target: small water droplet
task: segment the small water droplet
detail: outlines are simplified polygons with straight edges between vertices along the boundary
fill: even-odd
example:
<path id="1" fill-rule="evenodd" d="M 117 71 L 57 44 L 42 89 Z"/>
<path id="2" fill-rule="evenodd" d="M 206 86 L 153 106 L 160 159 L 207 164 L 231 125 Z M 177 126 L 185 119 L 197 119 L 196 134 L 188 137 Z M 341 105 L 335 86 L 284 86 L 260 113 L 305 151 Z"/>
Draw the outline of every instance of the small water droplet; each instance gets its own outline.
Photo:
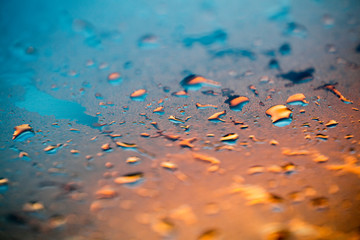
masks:
<path id="1" fill-rule="evenodd" d="M 322 134 L 316 134 L 316 138 L 323 140 L 327 140 L 329 137 L 329 136 Z"/>
<path id="2" fill-rule="evenodd" d="M 217 106 L 216 105 L 208 104 L 203 104 L 197 103 L 195 104 L 197 109 L 203 109 L 212 108 L 217 109 Z"/>
<path id="3" fill-rule="evenodd" d="M 173 163 L 174 162 L 165 161 L 163 162 L 161 162 L 160 165 L 162 167 L 169 170 L 174 171 L 178 169 L 178 168 L 177 164 Z"/>
<path id="4" fill-rule="evenodd" d="M 286 43 L 282 44 L 279 48 L 279 53 L 282 55 L 287 55 L 291 54 L 291 48 L 290 44 Z"/>
<path id="5" fill-rule="evenodd" d="M 147 95 L 147 91 L 144 89 L 140 89 L 135 91 L 130 95 L 130 98 L 135 101 L 144 101 Z"/>
<path id="6" fill-rule="evenodd" d="M 323 210 L 328 208 L 329 206 L 329 202 L 328 198 L 324 197 L 317 197 L 310 200 L 311 207 L 312 206 L 313 207 L 317 210 Z"/>
<path id="7" fill-rule="evenodd" d="M 139 48 L 146 49 L 154 49 L 159 47 L 160 46 L 159 42 L 159 38 L 156 36 L 152 34 L 147 34 L 143 36 L 138 40 L 138 44 Z"/>
<path id="8" fill-rule="evenodd" d="M 239 137 L 239 135 L 235 133 L 229 133 L 225 135 L 220 138 L 220 141 L 230 143 L 235 143 Z"/>
<path id="9" fill-rule="evenodd" d="M 112 149 L 109 143 L 106 143 L 102 145 L 101 148 L 102 150 L 108 152 L 112 151 Z"/>
<path id="10" fill-rule="evenodd" d="M 186 90 L 195 90 L 195 91 L 200 89 L 204 86 L 208 86 L 219 87 L 221 86 L 221 84 L 217 82 L 203 77 L 198 75 L 191 74 L 183 79 L 180 83 L 181 86 Z"/>
<path id="11" fill-rule="evenodd" d="M 44 205 L 42 203 L 35 201 L 30 201 L 32 202 L 25 203 L 23 206 L 23 210 L 27 212 L 34 212 L 39 211 L 44 209 Z"/>
<path id="12" fill-rule="evenodd" d="M 192 153 L 192 157 L 197 160 L 203 161 L 213 164 L 219 164 L 220 162 L 221 161 L 214 157 L 213 157 L 203 154 L 196 153 Z"/>
<path id="13" fill-rule="evenodd" d="M 184 148 L 192 148 L 195 146 L 191 143 L 197 140 L 197 138 L 195 137 L 192 138 L 184 139 L 183 140 L 179 142 L 179 145 Z"/>
<path id="14" fill-rule="evenodd" d="M 132 157 L 128 157 L 126 160 L 126 163 L 136 165 L 134 164 L 139 164 L 141 159 L 140 158 L 135 156 L 130 156 Z"/>
<path id="15" fill-rule="evenodd" d="M 110 199 L 116 197 L 118 194 L 117 193 L 112 187 L 108 186 L 105 186 L 103 187 L 95 193 L 97 199 Z"/>
<path id="16" fill-rule="evenodd" d="M 287 104 L 292 105 L 300 105 L 304 106 L 308 105 L 309 102 L 305 100 L 306 98 L 303 93 L 299 93 L 289 96 L 286 102 Z"/>
<path id="17" fill-rule="evenodd" d="M 172 96 L 179 97 L 188 97 L 189 96 L 187 91 L 185 90 L 179 90 L 181 91 L 174 92 L 171 94 Z"/>
<path id="18" fill-rule="evenodd" d="M 164 108 L 165 107 L 161 106 L 156 108 L 152 111 L 157 114 L 162 115 L 164 114 Z"/>
<path id="19" fill-rule="evenodd" d="M 229 104 L 230 109 L 236 111 L 242 111 L 243 106 L 249 103 L 249 98 L 244 96 L 234 95 L 230 96 L 229 96 L 227 100 L 225 100 L 225 103 Z"/>
<path id="20" fill-rule="evenodd" d="M 112 85 L 116 86 L 120 84 L 122 80 L 122 78 L 120 74 L 121 73 L 115 72 L 111 73 L 110 73 L 107 78 L 109 83 Z"/>
<path id="21" fill-rule="evenodd" d="M 221 117 L 225 115 L 226 115 L 226 110 L 223 111 L 215 113 L 208 118 L 209 121 L 216 122 L 224 122 L 226 121 L 220 118 Z"/>
<path id="22" fill-rule="evenodd" d="M 168 117 L 168 120 L 174 123 L 185 123 L 185 121 L 172 115 Z"/>
<path id="23" fill-rule="evenodd" d="M 120 177 L 118 177 L 114 179 L 114 182 L 118 184 L 126 184 L 132 186 L 140 183 L 143 182 L 144 178 L 144 174 L 141 172 L 134 172 L 136 173 L 132 173 L 124 175 Z"/>
<path id="24" fill-rule="evenodd" d="M 217 240 L 221 238 L 219 238 L 220 236 L 220 232 L 216 229 L 209 229 L 211 230 L 207 230 L 200 235 L 197 239 L 198 240 Z"/>
<path id="25" fill-rule="evenodd" d="M 331 128 L 336 127 L 338 124 L 338 122 L 334 120 L 331 120 L 325 124 L 326 127 Z"/>

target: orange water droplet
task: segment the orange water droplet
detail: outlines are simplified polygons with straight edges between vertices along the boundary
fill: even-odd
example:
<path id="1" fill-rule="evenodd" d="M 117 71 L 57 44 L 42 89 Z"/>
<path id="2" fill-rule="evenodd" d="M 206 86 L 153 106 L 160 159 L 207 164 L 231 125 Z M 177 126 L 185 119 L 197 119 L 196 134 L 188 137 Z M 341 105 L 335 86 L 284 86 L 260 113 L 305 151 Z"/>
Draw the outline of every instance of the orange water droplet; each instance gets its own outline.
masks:
<path id="1" fill-rule="evenodd" d="M 304 106 L 308 105 L 309 102 L 305 100 L 306 98 L 303 93 L 299 93 L 292 95 L 287 99 L 286 103 L 290 105 L 300 105 Z"/>
<path id="2" fill-rule="evenodd" d="M 284 105 L 275 105 L 267 110 L 266 113 L 267 115 L 271 116 L 271 119 L 274 125 L 280 127 L 286 126 L 287 125 L 291 123 L 292 119 L 291 120 L 292 112 L 292 111 Z"/>

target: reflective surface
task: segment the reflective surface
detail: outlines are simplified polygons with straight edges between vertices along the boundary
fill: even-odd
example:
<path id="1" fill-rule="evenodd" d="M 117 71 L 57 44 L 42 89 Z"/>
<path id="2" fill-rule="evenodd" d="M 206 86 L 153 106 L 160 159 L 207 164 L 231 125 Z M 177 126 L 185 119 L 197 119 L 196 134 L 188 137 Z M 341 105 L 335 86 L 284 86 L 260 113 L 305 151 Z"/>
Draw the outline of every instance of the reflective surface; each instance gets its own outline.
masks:
<path id="1" fill-rule="evenodd" d="M 360 4 L 356 1 L 158 1 L 44 1 L 2 2 L 0 10 L 0 62 L 1 100 L 0 115 L 1 138 L 0 149 L 0 239 L 64 239 L 68 240 L 131 239 L 360 239 L 360 142 L 359 137 L 360 115 L 360 49 Z"/>

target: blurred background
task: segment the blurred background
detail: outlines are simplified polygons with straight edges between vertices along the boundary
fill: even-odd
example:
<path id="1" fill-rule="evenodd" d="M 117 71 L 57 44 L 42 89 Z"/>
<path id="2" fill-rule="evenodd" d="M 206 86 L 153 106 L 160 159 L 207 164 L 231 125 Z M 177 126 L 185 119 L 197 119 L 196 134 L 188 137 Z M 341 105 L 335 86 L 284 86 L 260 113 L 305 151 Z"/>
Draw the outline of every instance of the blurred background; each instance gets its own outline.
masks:
<path id="1" fill-rule="evenodd" d="M 254 1 L 211 0 L 193 1 L 182 0 L 126 1 L 56 1 L 35 0 L 31 1 L 0 1 L 0 239 L 65 239 L 69 240 L 132 239 L 354 239 L 360 239 L 359 135 L 360 63 L 360 2 L 356 0 Z M 285 118 L 282 111 L 269 114 L 267 110 L 276 105 L 285 105 Z M 231 106 L 231 100 L 240 96 L 247 97 L 246 101 Z M 209 120 L 216 112 L 221 117 Z"/>

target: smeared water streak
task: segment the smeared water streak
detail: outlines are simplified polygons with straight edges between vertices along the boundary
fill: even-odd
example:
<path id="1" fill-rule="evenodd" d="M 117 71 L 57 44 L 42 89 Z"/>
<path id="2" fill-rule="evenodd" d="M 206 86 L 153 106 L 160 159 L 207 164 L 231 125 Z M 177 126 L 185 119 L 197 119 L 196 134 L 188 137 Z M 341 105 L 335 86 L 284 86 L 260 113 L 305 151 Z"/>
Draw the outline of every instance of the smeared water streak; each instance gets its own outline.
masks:
<path id="1" fill-rule="evenodd" d="M 16 106 L 30 112 L 35 112 L 43 116 L 54 116 L 59 119 L 65 119 L 74 120 L 78 123 L 92 127 L 98 122 L 98 118 L 85 114 L 86 108 L 77 103 L 64 100 L 58 99 L 48 94 L 43 92 L 32 86 L 28 86 L 30 87 L 26 87 L 26 92 L 23 100 L 15 103 Z"/>

